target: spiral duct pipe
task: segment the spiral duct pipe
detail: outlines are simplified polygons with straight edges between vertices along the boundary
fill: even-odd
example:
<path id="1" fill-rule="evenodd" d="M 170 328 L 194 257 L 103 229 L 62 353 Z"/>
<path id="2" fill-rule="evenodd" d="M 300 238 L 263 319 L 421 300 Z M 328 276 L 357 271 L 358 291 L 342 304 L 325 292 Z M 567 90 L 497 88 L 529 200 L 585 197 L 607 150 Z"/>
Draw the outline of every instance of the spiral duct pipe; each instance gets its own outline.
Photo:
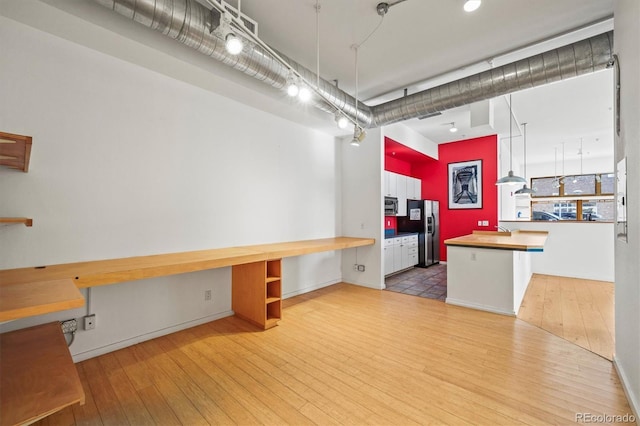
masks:
<path id="1" fill-rule="evenodd" d="M 429 89 L 372 107 L 356 101 L 353 97 L 326 80 L 316 78 L 315 73 L 289 58 L 279 54 L 286 62 L 308 82 L 318 82 L 317 90 L 323 98 L 315 97 L 315 106 L 332 114 L 338 109 L 365 128 L 381 126 L 439 112 L 524 89 L 538 86 L 605 69 L 613 54 L 613 30 L 584 40 Z M 194 0 L 94 0 L 102 5 L 124 16 L 176 40 L 231 67 L 278 89 L 284 88 L 290 70 L 259 44 L 247 41 L 246 46 L 240 54 L 235 56 L 227 53 L 222 39 L 212 32 L 220 23 L 220 11 L 210 10 Z"/>

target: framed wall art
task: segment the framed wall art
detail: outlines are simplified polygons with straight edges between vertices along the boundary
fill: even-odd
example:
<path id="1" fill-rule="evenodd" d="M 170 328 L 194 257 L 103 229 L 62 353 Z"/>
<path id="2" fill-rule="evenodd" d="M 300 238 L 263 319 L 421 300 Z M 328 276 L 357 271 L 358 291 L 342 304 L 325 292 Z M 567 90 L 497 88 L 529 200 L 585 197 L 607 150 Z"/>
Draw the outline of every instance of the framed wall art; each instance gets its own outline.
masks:
<path id="1" fill-rule="evenodd" d="M 449 209 L 482 209 L 482 160 L 473 160 L 471 161 L 452 163 L 448 163 L 448 205 Z"/>

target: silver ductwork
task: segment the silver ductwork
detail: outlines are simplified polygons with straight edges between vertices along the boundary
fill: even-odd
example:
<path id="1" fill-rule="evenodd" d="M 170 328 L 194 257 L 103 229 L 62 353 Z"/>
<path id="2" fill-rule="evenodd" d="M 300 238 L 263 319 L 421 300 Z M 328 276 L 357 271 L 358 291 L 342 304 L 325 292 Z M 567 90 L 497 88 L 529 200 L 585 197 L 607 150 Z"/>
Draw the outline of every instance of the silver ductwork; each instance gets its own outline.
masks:
<path id="1" fill-rule="evenodd" d="M 378 126 L 411 119 L 503 95 L 520 90 L 539 86 L 605 69 L 613 54 L 613 32 L 611 31 L 580 41 L 483 72 L 372 107 L 374 125 Z"/>
<path id="2" fill-rule="evenodd" d="M 353 120 L 358 122 L 362 127 L 371 128 L 432 114 L 520 90 L 530 88 L 605 69 L 613 54 L 613 31 L 584 40 L 512 63 L 372 107 L 358 102 L 357 108 L 353 97 L 326 80 L 318 79 L 317 91 L 325 98 L 314 101 L 316 107 L 331 113 L 335 112 L 336 107 Z M 126 17 L 164 34 L 194 49 L 277 89 L 283 89 L 290 70 L 258 44 L 249 42 L 240 55 L 233 56 L 227 53 L 222 39 L 212 32 L 220 23 L 220 11 L 208 9 L 194 0 L 94 0 Z M 316 83 L 316 74 L 292 60 L 279 54 L 286 62 L 308 82 Z"/>

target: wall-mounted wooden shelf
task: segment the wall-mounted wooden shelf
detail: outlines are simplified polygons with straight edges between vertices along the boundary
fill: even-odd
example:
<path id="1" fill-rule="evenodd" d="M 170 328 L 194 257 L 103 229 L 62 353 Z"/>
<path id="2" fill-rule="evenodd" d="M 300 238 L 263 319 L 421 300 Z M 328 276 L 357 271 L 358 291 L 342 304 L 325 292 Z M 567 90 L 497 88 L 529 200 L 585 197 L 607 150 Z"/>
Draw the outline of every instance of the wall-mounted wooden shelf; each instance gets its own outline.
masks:
<path id="1" fill-rule="evenodd" d="M 0 165 L 19 170 L 24 172 L 28 172 L 31 151 L 32 137 L 1 132 L 0 133 Z"/>
<path id="2" fill-rule="evenodd" d="M 31 227 L 33 223 L 33 219 L 24 217 L 3 217 L 1 218 L 0 219 L 0 224 L 23 224 L 28 227 Z"/>

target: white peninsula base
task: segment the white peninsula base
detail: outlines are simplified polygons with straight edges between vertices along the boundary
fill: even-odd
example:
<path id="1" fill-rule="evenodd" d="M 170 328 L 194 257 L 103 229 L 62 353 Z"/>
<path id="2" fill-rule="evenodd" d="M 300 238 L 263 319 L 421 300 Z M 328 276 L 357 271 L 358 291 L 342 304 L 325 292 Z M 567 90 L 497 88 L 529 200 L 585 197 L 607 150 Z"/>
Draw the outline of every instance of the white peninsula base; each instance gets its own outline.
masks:
<path id="1" fill-rule="evenodd" d="M 487 248 L 469 247 L 449 245 L 447 249 L 447 294 L 446 303 L 506 315 L 515 316 L 519 308 L 532 275 L 530 252 Z"/>

